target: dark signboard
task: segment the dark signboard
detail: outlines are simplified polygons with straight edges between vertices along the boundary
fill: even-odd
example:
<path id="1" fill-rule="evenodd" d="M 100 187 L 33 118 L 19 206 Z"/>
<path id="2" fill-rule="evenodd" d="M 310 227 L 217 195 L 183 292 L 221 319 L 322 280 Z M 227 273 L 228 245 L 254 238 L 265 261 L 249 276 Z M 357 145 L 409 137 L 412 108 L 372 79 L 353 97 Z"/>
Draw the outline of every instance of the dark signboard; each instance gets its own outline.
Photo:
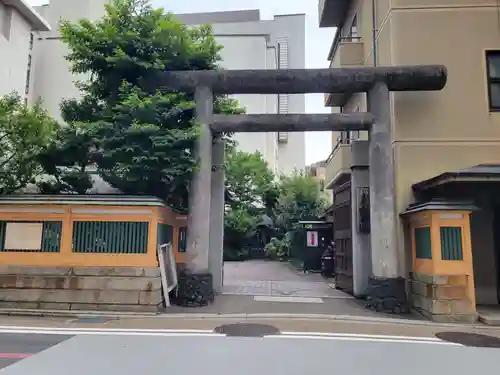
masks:
<path id="1" fill-rule="evenodd" d="M 357 188 L 358 210 L 358 228 L 359 232 L 365 234 L 370 233 L 370 196 L 368 187 L 363 187 L 361 188 Z"/>

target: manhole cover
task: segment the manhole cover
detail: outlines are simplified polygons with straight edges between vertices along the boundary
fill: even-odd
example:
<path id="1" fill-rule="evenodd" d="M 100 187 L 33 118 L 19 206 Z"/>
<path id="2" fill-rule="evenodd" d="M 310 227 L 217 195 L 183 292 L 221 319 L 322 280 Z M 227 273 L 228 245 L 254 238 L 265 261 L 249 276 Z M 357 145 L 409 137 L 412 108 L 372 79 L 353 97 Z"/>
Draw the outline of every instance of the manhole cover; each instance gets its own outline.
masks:
<path id="1" fill-rule="evenodd" d="M 461 332 L 441 332 L 434 335 L 438 338 L 444 341 L 460 344 L 465 346 L 476 347 L 500 348 L 500 338 L 495 337 L 481 334 Z"/>
<path id="2" fill-rule="evenodd" d="M 229 324 L 216 327 L 214 331 L 217 333 L 226 334 L 227 336 L 238 337 L 261 337 L 269 335 L 275 335 L 280 333 L 279 329 L 273 326 L 262 324 L 244 323 L 238 324 Z"/>

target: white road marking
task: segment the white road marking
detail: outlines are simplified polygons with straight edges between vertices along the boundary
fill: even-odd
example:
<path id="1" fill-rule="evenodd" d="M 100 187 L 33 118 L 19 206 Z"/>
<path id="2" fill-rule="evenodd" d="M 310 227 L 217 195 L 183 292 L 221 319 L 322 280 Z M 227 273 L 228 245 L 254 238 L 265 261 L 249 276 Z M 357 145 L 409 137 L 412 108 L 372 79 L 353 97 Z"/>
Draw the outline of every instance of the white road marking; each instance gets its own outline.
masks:
<path id="1" fill-rule="evenodd" d="M 0 326 L 0 334 L 37 334 L 60 335 L 119 335 L 142 336 L 165 336 L 202 337 L 225 337 L 225 334 L 216 333 L 212 330 L 184 330 L 162 329 L 127 329 L 97 328 L 65 328 L 59 327 L 55 328 L 49 327 Z"/>
<path id="2" fill-rule="evenodd" d="M 391 343 L 420 344 L 440 345 L 457 346 L 462 346 L 464 345 L 438 340 L 431 340 L 409 339 L 400 338 L 389 336 L 386 339 L 383 335 L 377 338 L 368 336 L 367 337 L 357 336 L 352 336 L 316 335 L 283 335 L 273 335 L 265 336 L 265 338 L 278 339 L 304 339 L 321 340 L 344 341 L 372 342 L 374 343 L 379 342 Z"/>
<path id="3" fill-rule="evenodd" d="M 319 304 L 324 303 L 323 299 L 318 297 L 309 297 L 287 296 L 263 296 L 257 295 L 253 297 L 255 302 L 276 302 L 299 303 L 314 303 Z"/>
<path id="4" fill-rule="evenodd" d="M 227 334 L 216 333 L 212 330 L 178 329 L 127 329 L 105 328 L 36 327 L 22 326 L 0 326 L 0 334 L 35 334 L 58 335 L 100 335 L 133 336 L 186 337 L 217 337 L 226 338 Z M 288 331 L 275 335 L 267 335 L 259 339 L 306 339 L 348 341 L 375 342 L 398 343 L 411 343 L 462 346 L 461 344 L 451 343 L 432 337 L 381 335 L 338 333 L 308 332 L 293 332 Z"/>
<path id="5" fill-rule="evenodd" d="M 286 331 L 281 332 L 282 335 L 301 336 L 311 336 L 318 337 L 316 336 L 329 337 L 357 337 L 379 339 L 402 339 L 407 340 L 430 341 L 436 341 L 441 342 L 443 341 L 436 337 L 405 336 L 393 335 L 373 335 L 369 334 L 339 333 L 317 332 L 306 332 Z"/>

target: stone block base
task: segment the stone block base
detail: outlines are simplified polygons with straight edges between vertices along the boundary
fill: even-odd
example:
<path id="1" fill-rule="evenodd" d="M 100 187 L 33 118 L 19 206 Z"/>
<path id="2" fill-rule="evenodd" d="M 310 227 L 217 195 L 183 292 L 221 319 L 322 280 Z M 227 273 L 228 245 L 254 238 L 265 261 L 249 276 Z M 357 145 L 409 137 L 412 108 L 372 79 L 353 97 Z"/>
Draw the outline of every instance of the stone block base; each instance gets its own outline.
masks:
<path id="1" fill-rule="evenodd" d="M 419 273 L 412 273 L 410 283 L 411 297 L 410 299 L 412 308 L 432 321 L 441 322 L 462 322 L 471 323 L 477 321 L 477 315 L 475 307 L 469 299 L 468 294 L 467 275 L 427 275 Z"/>
<path id="2" fill-rule="evenodd" d="M 179 273 L 178 280 L 178 294 L 175 303 L 178 305 L 185 307 L 199 307 L 206 306 L 214 302 L 215 295 L 213 285 L 213 279 L 211 273 L 193 273 L 188 270 L 184 270 Z"/>
<path id="3" fill-rule="evenodd" d="M 365 307 L 381 312 L 399 314 L 409 313 L 410 311 L 406 293 L 406 284 L 404 278 L 390 278 L 370 277 L 367 290 L 366 297 L 367 302 Z"/>
<path id="4" fill-rule="evenodd" d="M 62 267 L 0 266 L 0 308 L 44 310 L 70 310 L 109 311 L 158 312 L 163 310 L 163 300 L 160 271 L 158 267 L 147 268 L 139 267 L 80 267 L 74 268 Z"/>

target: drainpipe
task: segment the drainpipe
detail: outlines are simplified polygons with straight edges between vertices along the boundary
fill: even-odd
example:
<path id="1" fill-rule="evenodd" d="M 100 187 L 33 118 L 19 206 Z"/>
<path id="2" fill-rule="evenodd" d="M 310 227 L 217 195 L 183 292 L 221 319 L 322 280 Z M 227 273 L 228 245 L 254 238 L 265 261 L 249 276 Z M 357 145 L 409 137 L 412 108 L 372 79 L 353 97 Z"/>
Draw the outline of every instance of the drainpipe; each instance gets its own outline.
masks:
<path id="1" fill-rule="evenodd" d="M 376 8 L 376 0 L 372 0 L 372 26 L 373 24 L 372 31 L 372 46 L 373 62 L 373 66 L 376 67 L 377 65 L 377 29 Z"/>

